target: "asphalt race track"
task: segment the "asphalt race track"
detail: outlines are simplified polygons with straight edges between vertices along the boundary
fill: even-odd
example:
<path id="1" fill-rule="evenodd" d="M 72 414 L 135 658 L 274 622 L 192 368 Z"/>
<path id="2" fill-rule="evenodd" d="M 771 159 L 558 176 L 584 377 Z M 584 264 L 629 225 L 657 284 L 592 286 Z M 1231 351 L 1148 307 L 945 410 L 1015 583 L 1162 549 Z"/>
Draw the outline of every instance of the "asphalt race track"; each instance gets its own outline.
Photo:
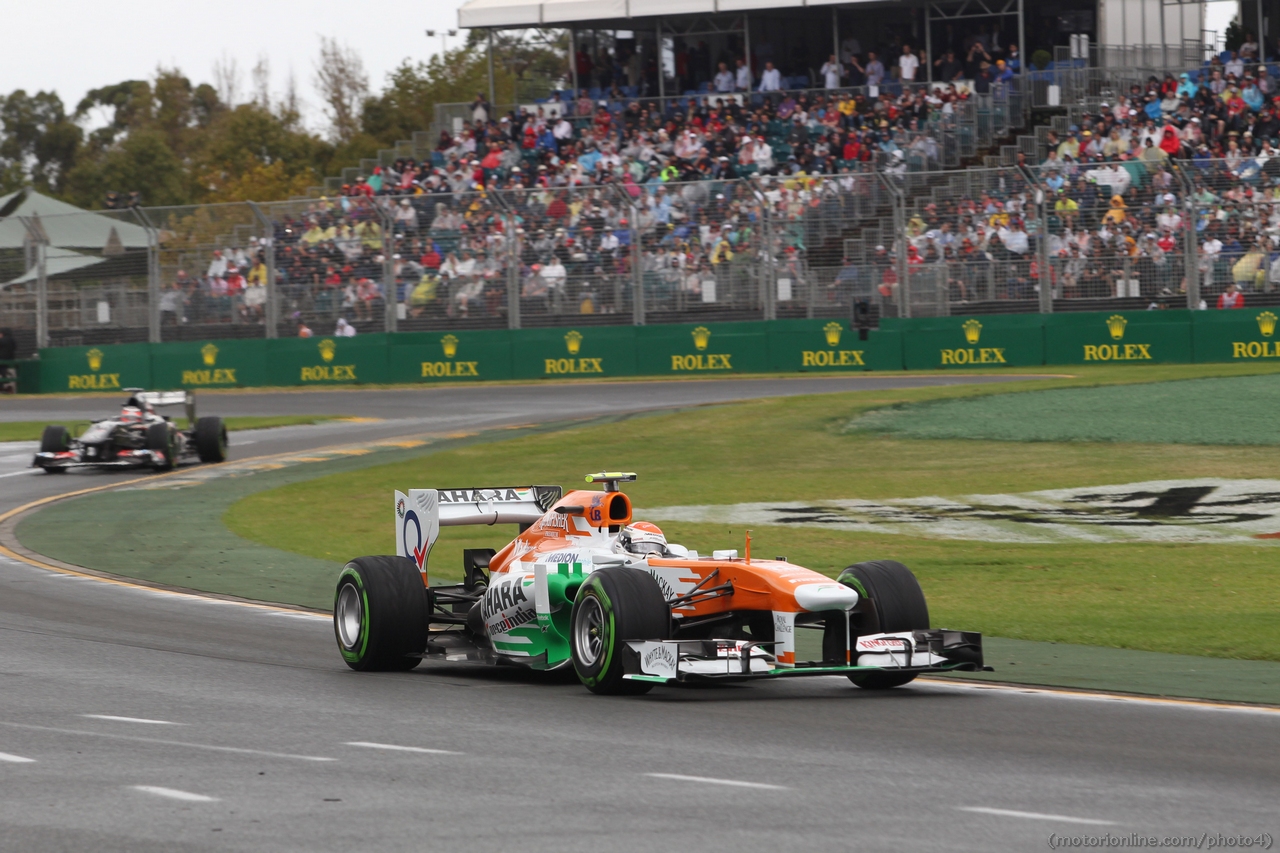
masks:
<path id="1" fill-rule="evenodd" d="M 1280 711 L 924 682 L 883 694 L 860 691 L 839 677 L 700 689 L 662 688 L 640 698 L 601 698 L 570 682 L 507 671 L 426 667 L 407 674 L 356 674 L 341 664 L 327 618 L 59 574 L 0 559 L 0 851 L 387 850 L 825 850 L 924 851 L 1044 849 L 1054 835 L 1193 835 L 1205 850 L 1204 836 L 1276 833 Z M 352 413 L 390 420 L 259 432 L 233 437 L 233 453 L 247 455 L 396 435 L 494 426 L 778 394 L 970 379 L 901 377 L 888 380 L 778 380 L 589 386 L 502 387 L 388 392 L 209 395 L 207 414 Z M 0 510 L 52 493 L 106 483 L 119 475 L 22 473 L 17 458 L 0 458 Z M 0 402 L 6 420 L 102 412 L 112 401 L 30 399 Z"/>

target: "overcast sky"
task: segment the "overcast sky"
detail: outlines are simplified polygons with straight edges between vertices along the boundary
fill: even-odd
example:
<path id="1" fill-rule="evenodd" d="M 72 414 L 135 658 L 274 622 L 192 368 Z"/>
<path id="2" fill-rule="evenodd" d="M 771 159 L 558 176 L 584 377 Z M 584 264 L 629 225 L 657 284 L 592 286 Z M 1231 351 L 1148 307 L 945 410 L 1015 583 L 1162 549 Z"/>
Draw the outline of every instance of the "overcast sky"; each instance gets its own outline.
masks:
<path id="1" fill-rule="evenodd" d="M 189 0 L 183 4 L 153 0 L 62 0 L 50 4 L 17 0 L 4 4 L 4 30 L 10 35 L 0 57 L 0 92 L 56 90 L 70 112 L 89 89 L 126 80 L 152 78 L 158 65 L 179 67 L 193 82 L 212 82 L 212 66 L 225 54 L 236 59 L 243 75 L 242 93 L 249 90 L 249 71 L 263 54 L 270 58 L 273 91 L 281 92 L 292 68 L 307 109 L 307 122 L 317 128 L 323 121 L 312 83 L 320 36 L 334 36 L 360 53 L 374 91 L 380 90 L 387 74 L 405 58 L 425 59 L 440 50 L 440 38 L 428 39 L 424 30 L 456 28 L 458 0 L 376 0 L 372 2 L 321 0 L 300 3 L 257 0 Z M 451 48 L 462 42 L 460 36 L 448 40 Z"/>

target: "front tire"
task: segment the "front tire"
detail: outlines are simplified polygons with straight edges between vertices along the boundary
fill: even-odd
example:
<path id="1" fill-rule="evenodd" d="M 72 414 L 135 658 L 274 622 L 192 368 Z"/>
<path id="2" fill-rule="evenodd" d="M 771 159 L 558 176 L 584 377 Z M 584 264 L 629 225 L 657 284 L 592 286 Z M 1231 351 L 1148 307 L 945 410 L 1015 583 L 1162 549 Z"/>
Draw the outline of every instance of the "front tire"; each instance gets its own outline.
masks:
<path id="1" fill-rule="evenodd" d="M 629 653 L 627 641 L 668 639 L 670 635 L 670 609 L 656 581 L 645 571 L 615 566 L 598 569 L 590 574 L 579 590 L 571 613 L 571 644 L 573 665 L 580 681 L 594 693 L 602 695 L 637 695 L 646 693 L 653 687 L 652 683 L 625 680 L 623 655 Z"/>
<path id="2" fill-rule="evenodd" d="M 353 560 L 345 566 L 338 579 L 333 614 L 335 635 L 341 655 L 349 667 L 358 671 L 407 671 L 417 666 L 427 645 L 429 616 L 426 591 L 421 574 L 411 560 L 396 556 L 369 556 Z"/>
<path id="3" fill-rule="evenodd" d="M 195 442 L 199 460 L 204 463 L 221 463 L 227 458 L 227 432 L 223 421 L 220 417 L 212 416 L 199 418 L 196 423 L 195 430 Z"/>
<path id="4" fill-rule="evenodd" d="M 146 436 L 146 446 L 148 450 L 163 454 L 163 461 L 153 464 L 156 471 L 169 471 L 175 466 L 176 441 L 168 423 L 155 423 L 148 426 Z"/>
<path id="5" fill-rule="evenodd" d="M 838 577 L 839 582 L 858 590 L 860 595 L 869 600 L 875 617 L 861 626 L 863 634 L 886 633 L 929 629 L 929 617 L 926 599 L 913 573 L 902 563 L 889 560 L 862 562 L 849 566 Z M 849 680 L 863 689 L 886 689 L 904 685 L 915 679 L 916 673 L 899 673 L 885 671 L 849 674 Z M 843 621 L 838 619 L 835 625 L 830 622 L 824 636 L 824 644 L 837 641 L 842 651 L 845 647 Z"/>

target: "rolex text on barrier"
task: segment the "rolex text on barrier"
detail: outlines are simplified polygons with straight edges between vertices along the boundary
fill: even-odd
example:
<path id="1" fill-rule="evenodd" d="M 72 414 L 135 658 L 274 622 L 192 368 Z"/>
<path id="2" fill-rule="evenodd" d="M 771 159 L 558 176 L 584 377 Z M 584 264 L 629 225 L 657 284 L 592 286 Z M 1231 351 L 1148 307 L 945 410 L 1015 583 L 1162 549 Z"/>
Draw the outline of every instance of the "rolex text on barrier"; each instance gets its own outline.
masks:
<path id="1" fill-rule="evenodd" d="M 128 387 L 149 387 L 152 381 L 149 343 L 47 348 L 40 351 L 40 390 L 47 393 L 69 392 L 116 391 Z"/>
<path id="2" fill-rule="evenodd" d="M 636 326 L 581 326 L 564 329 L 530 329 L 511 332 L 511 371 L 514 378 L 544 378 L 565 379 L 636 375 Z"/>
<path id="3" fill-rule="evenodd" d="M 1280 307 L 1197 312 L 1192 317 L 1191 328 L 1196 362 L 1250 361 L 1280 359 L 1280 331 L 1277 321 L 1280 316 Z"/>
<path id="4" fill-rule="evenodd" d="M 264 339 L 179 342 L 151 346 L 151 385 L 157 388 L 189 388 L 193 389 L 261 386 L 266 384 L 267 345 Z"/>
<path id="5" fill-rule="evenodd" d="M 452 331 L 402 333 L 389 336 L 390 342 L 388 373 L 391 382 L 422 382 L 501 380 L 511 378 L 510 332 L 504 330 Z"/>
<path id="6" fill-rule="evenodd" d="M 768 328 L 771 369 L 778 371 L 853 371 L 902 369 L 902 336 L 900 332 L 881 329 L 857 329 L 848 320 L 826 319 L 807 320 L 781 320 L 770 323 Z"/>
<path id="7" fill-rule="evenodd" d="M 354 337 L 324 337 L 277 339 L 267 341 L 267 380 L 271 385 L 302 385 L 356 383 L 379 383 L 388 381 L 388 342 L 386 334 L 372 334 Z"/>
<path id="8" fill-rule="evenodd" d="M 882 320 L 881 327 L 888 331 L 897 331 L 902 334 L 903 364 L 908 369 L 1032 366 L 1044 364 L 1043 314 L 1020 315 L 985 315 L 978 317 L 957 316 L 906 320 Z"/>
<path id="9" fill-rule="evenodd" d="M 769 370 L 767 323 L 686 324 L 644 326 L 637 329 L 636 344 L 636 369 L 641 375 L 697 373 L 765 372 Z"/>
<path id="10" fill-rule="evenodd" d="M 1130 312 L 1086 312 L 1045 315 L 1045 354 L 1047 364 L 1146 363 L 1190 363 L 1192 353 L 1189 311 L 1184 310 L 1161 310 Z"/>

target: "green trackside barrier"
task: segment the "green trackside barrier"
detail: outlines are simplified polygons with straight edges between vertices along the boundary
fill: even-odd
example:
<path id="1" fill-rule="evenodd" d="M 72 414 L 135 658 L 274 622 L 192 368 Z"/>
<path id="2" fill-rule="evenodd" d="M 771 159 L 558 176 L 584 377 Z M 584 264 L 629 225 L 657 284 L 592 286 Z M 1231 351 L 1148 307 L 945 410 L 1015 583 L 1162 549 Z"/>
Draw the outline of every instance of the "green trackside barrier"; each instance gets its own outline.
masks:
<path id="1" fill-rule="evenodd" d="M 263 386 L 267 384 L 267 342 L 263 339 L 229 339 L 216 341 L 178 342 L 151 345 L 151 365 L 152 387 L 156 389 L 189 389 Z"/>
<path id="2" fill-rule="evenodd" d="M 1280 325 L 1276 322 L 1280 314 L 1280 307 L 1193 312 L 1191 319 L 1191 330 L 1195 362 L 1257 361 L 1280 358 Z"/>
<path id="3" fill-rule="evenodd" d="M 266 379 L 268 385 L 301 385 L 305 386 L 360 383 L 367 384 L 388 382 L 388 335 L 383 333 L 348 337 L 323 337 L 274 339 L 266 341 Z"/>
<path id="4" fill-rule="evenodd" d="M 40 351 L 40 390 L 44 393 L 60 393 L 86 391 L 117 391 L 127 387 L 148 388 L 152 386 L 150 343 L 45 348 Z"/>
<path id="5" fill-rule="evenodd" d="M 636 370 L 639 375 L 671 375 L 766 372 L 770 370 L 768 324 L 760 322 L 709 324 L 666 324 L 637 327 L 636 332 Z"/>
<path id="6" fill-rule="evenodd" d="M 899 370 L 903 368 L 902 333 L 896 330 L 878 329 L 866 330 L 866 338 L 846 320 L 816 319 L 812 320 L 780 320 L 768 325 L 769 347 L 772 371 L 830 371 Z"/>
<path id="7" fill-rule="evenodd" d="M 957 316 L 905 320 L 889 318 L 881 319 L 881 328 L 887 331 L 900 331 L 903 337 L 903 366 L 907 369 L 969 368 L 980 367 L 1034 366 L 1045 364 L 1044 335 L 1044 314 L 1009 314 L 1005 315 Z"/>
<path id="8" fill-rule="evenodd" d="M 510 331 L 512 376 L 516 378 L 546 378 L 563 379 L 589 377 L 629 376 L 637 374 L 636 341 L 637 326 L 587 326 L 553 329 L 525 329 Z"/>
<path id="9" fill-rule="evenodd" d="M 1044 316 L 1045 363 L 1054 365 L 1116 363 L 1134 364 L 1187 363 L 1192 362 L 1192 342 L 1190 312 L 1184 309 L 1126 312 L 1090 312 L 1053 314 Z"/>
<path id="10" fill-rule="evenodd" d="M 12 368 L 16 373 L 16 392 L 24 394 L 40 393 L 40 368 L 41 364 L 38 359 L 22 359 L 20 360 L 0 360 L 0 368 Z"/>
<path id="11" fill-rule="evenodd" d="M 510 331 L 505 330 L 451 331 L 398 333 L 389 336 L 388 381 L 399 383 L 423 382 L 499 380 L 512 378 Z"/>

